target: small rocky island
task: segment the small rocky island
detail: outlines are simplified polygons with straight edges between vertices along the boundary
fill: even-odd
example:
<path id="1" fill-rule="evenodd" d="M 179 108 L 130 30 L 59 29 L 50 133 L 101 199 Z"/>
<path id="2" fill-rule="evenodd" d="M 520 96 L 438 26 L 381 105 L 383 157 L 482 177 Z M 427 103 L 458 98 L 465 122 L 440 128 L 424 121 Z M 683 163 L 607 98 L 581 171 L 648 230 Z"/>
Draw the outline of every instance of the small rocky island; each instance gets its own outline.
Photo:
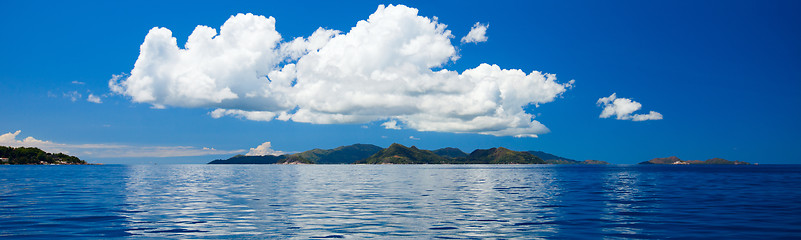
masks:
<path id="1" fill-rule="evenodd" d="M 515 151 L 500 147 L 488 149 L 478 149 L 468 154 L 457 148 L 448 147 L 435 150 L 423 150 L 414 146 L 408 147 L 394 143 L 387 148 L 383 148 L 370 144 L 357 144 L 330 149 L 315 149 L 299 153 L 276 156 L 250 156 L 238 155 L 224 160 L 220 159 L 209 162 L 209 164 L 609 164 L 606 162 L 594 160 L 578 161 L 557 156 L 539 151 Z"/>
<path id="2" fill-rule="evenodd" d="M 20 147 L 16 148 L 12 147 L 0 146 L 0 164 L 5 165 L 87 165 L 88 163 L 74 156 L 67 155 L 62 153 L 48 153 L 38 148 L 28 147 Z"/>
<path id="3" fill-rule="evenodd" d="M 648 161 L 642 162 L 638 164 L 662 164 L 681 165 L 702 164 L 733 165 L 749 165 L 750 163 L 742 161 L 732 161 L 724 159 L 718 158 L 714 158 L 703 161 L 699 160 L 682 160 L 675 156 L 664 158 L 655 158 Z"/>

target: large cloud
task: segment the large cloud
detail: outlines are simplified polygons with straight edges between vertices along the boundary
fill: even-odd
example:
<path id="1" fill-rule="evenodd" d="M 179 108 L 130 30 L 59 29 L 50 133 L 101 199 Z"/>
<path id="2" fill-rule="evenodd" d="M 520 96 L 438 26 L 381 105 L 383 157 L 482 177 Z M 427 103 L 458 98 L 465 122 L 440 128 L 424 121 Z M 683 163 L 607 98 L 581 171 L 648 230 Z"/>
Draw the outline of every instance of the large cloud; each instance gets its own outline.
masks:
<path id="1" fill-rule="evenodd" d="M 602 118 L 608 118 L 614 116 L 619 120 L 645 121 L 648 120 L 660 120 L 664 117 L 659 113 L 651 110 L 648 114 L 632 114 L 636 111 L 640 110 L 642 107 L 641 103 L 625 98 L 618 98 L 614 92 L 611 96 L 598 99 L 597 104 L 604 107 L 599 117 Z"/>
<path id="2" fill-rule="evenodd" d="M 188 107 L 225 106 L 246 106 L 259 102 L 262 107 L 276 104 L 267 102 L 269 98 L 256 101 L 245 99 L 247 94 L 254 95 L 269 82 L 265 76 L 282 59 L 276 49 L 281 39 L 280 34 L 275 29 L 275 21 L 272 17 L 267 18 L 250 14 L 239 14 L 228 19 L 220 29 L 219 36 L 215 29 L 205 26 L 197 26 L 188 39 L 183 49 L 179 48 L 176 40 L 169 29 L 156 27 L 150 30 L 140 48 L 140 54 L 129 77 L 123 81 L 118 83 L 114 77 L 110 83 L 111 90 L 131 97 L 133 101 L 150 103 L 157 107 L 171 106 Z"/>
<path id="3" fill-rule="evenodd" d="M 191 156 L 224 155 L 244 152 L 244 150 L 219 150 L 212 148 L 205 147 L 179 146 L 139 146 L 108 144 L 78 144 L 58 143 L 50 141 L 42 140 L 29 136 L 19 141 L 16 137 L 21 133 L 21 129 L 16 131 L 7 133 L 0 135 L 0 146 L 21 147 L 36 147 L 48 152 L 70 154 L 78 156 L 82 158 L 86 157 L 95 158 L 112 158 L 135 157 L 182 157 Z"/>
<path id="4" fill-rule="evenodd" d="M 445 69 L 432 71 L 460 58 L 451 42 L 454 35 L 435 19 L 419 16 L 417 9 L 404 6 L 382 5 L 366 20 L 360 21 L 346 33 L 319 28 L 309 38 L 299 38 L 283 43 L 280 34 L 275 32 L 275 19 L 247 14 L 232 16 L 222 25 L 219 36 L 213 28 L 198 25 L 182 50 L 167 28 L 154 28 L 146 35 L 139 57 L 129 77 L 112 79 L 109 84 L 112 91 L 128 96 L 135 102 L 149 103 L 158 108 L 167 106 L 217 108 L 209 114 L 213 117 L 233 116 L 262 121 L 275 119 L 320 124 L 358 123 L 382 121 L 387 129 L 410 128 L 415 130 L 534 137 L 549 130 L 522 108 L 553 101 L 570 87 L 573 81 L 559 84 L 554 75 L 535 71 L 528 73 L 518 69 L 501 69 L 498 65 L 482 64 L 461 73 Z"/>

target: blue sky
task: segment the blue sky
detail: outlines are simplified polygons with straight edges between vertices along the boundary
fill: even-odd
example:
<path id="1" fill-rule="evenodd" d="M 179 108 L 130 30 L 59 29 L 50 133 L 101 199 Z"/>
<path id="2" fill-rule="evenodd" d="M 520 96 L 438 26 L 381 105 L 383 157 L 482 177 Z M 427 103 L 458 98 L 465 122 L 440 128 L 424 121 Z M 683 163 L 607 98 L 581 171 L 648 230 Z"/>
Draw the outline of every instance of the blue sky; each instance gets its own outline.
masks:
<path id="1" fill-rule="evenodd" d="M 430 149 L 452 146 L 466 151 L 501 146 L 516 150 L 539 150 L 579 160 L 590 159 L 626 164 L 675 155 L 685 160 L 719 158 L 762 163 L 801 163 L 795 149 L 801 145 L 801 44 L 801 18 L 797 13 L 801 8 L 799 1 L 590 1 L 411 2 L 274 2 L 234 1 L 182 2 L 142 1 L 119 3 L 105 1 L 72 3 L 27 1 L 0 2 L 0 18 L 4 32 L 0 42 L 0 127 L 1 141 L 20 145 L 31 144 L 68 152 L 95 163 L 202 163 L 244 152 L 268 141 L 275 151 L 293 152 L 367 142 L 385 147 L 394 142 Z M 434 100 L 409 106 L 379 98 L 367 108 L 361 98 L 339 101 L 343 94 L 290 100 L 286 108 L 253 100 L 196 103 L 197 98 L 157 94 L 151 101 L 139 90 L 115 91 L 108 84 L 114 75 L 124 74 L 118 81 L 135 82 L 164 72 L 181 71 L 180 67 L 206 61 L 202 58 L 175 65 L 164 64 L 132 74 L 145 38 L 154 26 L 169 29 L 181 49 L 199 24 L 219 30 L 224 23 L 239 12 L 274 18 L 281 45 L 299 37 L 309 38 L 318 28 L 337 31 L 343 38 L 361 21 L 376 13 L 380 4 L 402 4 L 418 10 L 416 17 L 437 18 L 425 27 L 444 23 L 451 36 L 443 48 L 435 38 L 414 54 L 437 60 L 431 68 L 426 60 L 397 60 L 404 66 L 423 66 L 422 74 L 403 79 L 410 83 L 397 88 L 419 89 L 419 78 L 444 69 L 458 76 L 485 63 L 539 77 L 531 71 L 555 74 L 556 82 L 548 87 L 559 94 L 537 92 L 541 85 L 511 89 L 528 97 L 556 97 L 536 104 L 522 105 L 524 112 L 488 116 L 504 123 L 488 130 L 465 117 L 441 119 L 450 105 L 421 110 L 413 106 L 445 103 L 471 107 L 467 93 L 486 85 L 462 85 L 455 77 L 430 80 L 465 90 L 441 99 L 428 89 L 414 95 L 399 95 L 403 100 L 426 95 Z M 306 93 L 306 76 L 325 84 L 338 83 L 302 66 L 344 66 L 342 62 L 316 62 L 303 51 L 300 58 L 252 67 L 276 71 L 287 64 L 298 64 L 297 92 Z M 629 117 L 656 111 L 663 119 L 638 121 L 599 117 L 604 109 L 597 101 L 614 93 L 620 99 L 634 100 L 642 106 L 637 112 L 625 111 L 631 104 L 618 106 Z M 253 121 L 235 114 L 213 117 L 215 109 L 285 112 L 296 115 L 289 120 Z M 473 43 L 460 41 L 477 22 L 487 26 L 486 41 Z M 200 70 L 213 78 L 240 65 L 211 64 Z M 530 115 L 548 130 L 511 124 L 511 118 Z M 345 104 L 341 113 L 318 105 L 333 102 Z M 323 122 L 332 114 L 338 114 L 358 120 Z M 310 108 L 316 118 L 303 120 L 298 112 Z M 394 120 L 401 129 L 388 129 L 384 123 Z M 313 52 L 336 47 L 332 40 Z M 165 86 L 155 84 L 156 91 L 168 92 Z M 512 136 L 535 133 L 537 138 Z M 90 95 L 99 99 L 101 103 L 89 102 Z M 236 77 L 222 82 L 236 85 Z M 365 77 L 367 82 L 386 75 Z M 454 52 L 436 52 L 451 46 Z M 423 33 L 443 37 L 435 31 Z M 509 77 L 497 81 L 519 81 Z M 234 87 L 234 95 L 245 96 Z M 353 79 L 346 73 L 338 78 Z"/>

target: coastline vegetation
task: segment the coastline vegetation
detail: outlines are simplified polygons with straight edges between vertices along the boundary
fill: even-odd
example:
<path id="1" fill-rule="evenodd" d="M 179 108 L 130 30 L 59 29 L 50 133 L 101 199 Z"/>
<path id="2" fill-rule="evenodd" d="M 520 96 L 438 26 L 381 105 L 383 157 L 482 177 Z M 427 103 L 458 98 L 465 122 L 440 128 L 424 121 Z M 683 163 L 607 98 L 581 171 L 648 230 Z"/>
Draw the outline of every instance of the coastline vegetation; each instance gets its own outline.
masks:
<path id="1" fill-rule="evenodd" d="M 5 165 L 84 165 L 88 163 L 76 157 L 61 153 L 48 153 L 38 148 L 32 147 L 17 147 L 19 148 L 12 147 L 0 146 L 0 164 Z"/>
<path id="2" fill-rule="evenodd" d="M 609 164 L 606 162 L 593 160 L 577 161 L 538 151 L 515 151 L 500 147 L 488 149 L 478 149 L 468 154 L 457 148 L 450 147 L 434 150 L 423 150 L 414 146 L 408 147 L 394 143 L 387 148 L 383 148 L 369 144 L 357 144 L 329 149 L 315 149 L 299 153 L 276 156 L 269 155 L 261 156 L 251 156 L 237 155 L 228 159 L 220 159 L 209 162 L 209 164 Z"/>

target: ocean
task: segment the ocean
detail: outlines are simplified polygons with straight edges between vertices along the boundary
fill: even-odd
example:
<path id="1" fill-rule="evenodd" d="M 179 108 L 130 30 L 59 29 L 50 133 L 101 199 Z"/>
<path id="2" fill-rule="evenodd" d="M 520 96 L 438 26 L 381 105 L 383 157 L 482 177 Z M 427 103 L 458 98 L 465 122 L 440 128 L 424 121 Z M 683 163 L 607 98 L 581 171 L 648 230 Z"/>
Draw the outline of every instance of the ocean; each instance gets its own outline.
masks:
<path id="1" fill-rule="evenodd" d="M 801 238 L 801 165 L 697 165 L 683 166 L 661 165 L 260 165 L 84 165 L 80 166 L 0 166 L 0 238 L 19 239 L 153 238 L 178 239 L 288 239 L 342 238 L 351 239 L 373 238 L 384 239 L 538 239 L 587 239 L 610 238 L 639 239 L 760 239 Z"/>

